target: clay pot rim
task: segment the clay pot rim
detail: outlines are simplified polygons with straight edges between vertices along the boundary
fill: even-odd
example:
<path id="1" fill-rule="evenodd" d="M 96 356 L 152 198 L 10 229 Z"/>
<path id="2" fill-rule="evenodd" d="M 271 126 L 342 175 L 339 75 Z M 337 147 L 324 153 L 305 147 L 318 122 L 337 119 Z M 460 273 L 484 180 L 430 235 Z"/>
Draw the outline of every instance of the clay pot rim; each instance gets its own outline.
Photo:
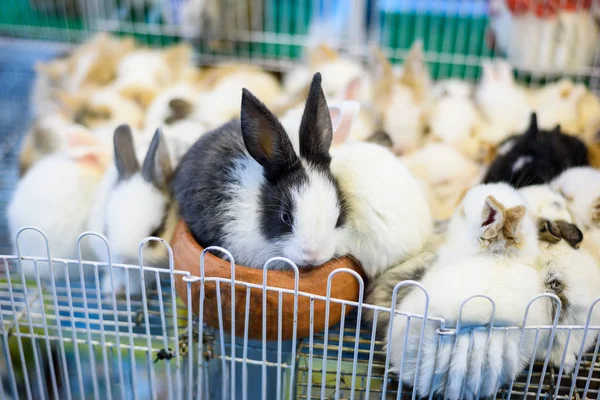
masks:
<path id="1" fill-rule="evenodd" d="M 197 275 L 188 268 L 177 268 L 189 273 L 196 278 L 202 278 L 202 264 L 204 264 L 204 278 L 212 279 L 217 278 L 231 280 L 231 268 L 233 267 L 235 281 L 263 286 L 263 276 L 267 277 L 266 287 L 295 290 L 294 285 L 290 287 L 286 285 L 282 286 L 273 283 L 283 280 L 288 280 L 292 282 L 298 282 L 298 292 L 308 295 L 317 296 L 322 295 L 301 290 L 299 282 L 310 280 L 311 276 L 327 272 L 328 279 L 336 270 L 345 270 L 336 274 L 352 274 L 360 286 L 360 281 L 357 276 L 361 278 L 364 288 L 365 282 L 365 275 L 359 264 L 353 257 L 345 256 L 333 259 L 319 266 L 307 268 L 297 268 L 298 277 L 296 281 L 296 270 L 290 265 L 290 269 L 280 270 L 264 268 L 251 268 L 219 257 L 213 254 L 210 250 L 223 250 L 230 254 L 225 248 L 216 245 L 205 248 L 199 245 L 193 237 L 185 221 L 181 220 L 177 224 L 174 235 L 183 235 L 183 239 L 192 252 L 198 254 Z M 207 265 L 212 269 L 218 268 L 223 273 L 228 276 L 219 276 L 207 273 Z M 284 257 L 273 257 L 282 259 Z"/>

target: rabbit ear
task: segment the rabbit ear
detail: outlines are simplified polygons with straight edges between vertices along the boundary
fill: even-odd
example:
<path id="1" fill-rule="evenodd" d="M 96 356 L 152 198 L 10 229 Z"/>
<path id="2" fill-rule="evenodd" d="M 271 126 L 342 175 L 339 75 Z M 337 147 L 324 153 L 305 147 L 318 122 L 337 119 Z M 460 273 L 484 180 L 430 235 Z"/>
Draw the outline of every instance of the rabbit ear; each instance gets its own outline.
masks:
<path id="1" fill-rule="evenodd" d="M 101 144 L 99 140 L 90 132 L 84 129 L 76 129 L 67 133 L 67 154 L 72 158 L 77 160 L 78 164 L 97 171 L 100 172 L 104 171 L 106 167 L 108 157 L 106 149 Z"/>
<path id="2" fill-rule="evenodd" d="M 249 154 L 265 169 L 265 177 L 269 180 L 275 180 L 277 176 L 290 170 L 297 166 L 299 162 L 288 136 L 280 122 L 273 113 L 249 91 L 244 88 L 242 93 L 241 112 L 241 128 L 244 142 Z"/>
<path id="3" fill-rule="evenodd" d="M 506 215 L 504 206 L 496 200 L 494 196 L 490 195 L 485 199 L 482 217 L 481 230 L 481 237 L 484 239 L 492 239 L 497 237 L 502 230 L 505 223 L 505 219 Z"/>
<path id="4" fill-rule="evenodd" d="M 347 141 L 351 131 L 352 126 L 360 111 L 360 104 L 355 101 L 346 101 L 339 107 L 339 115 L 336 115 L 336 123 L 332 122 L 333 130 L 333 145 L 339 145 Z"/>
<path id="5" fill-rule="evenodd" d="M 142 166 L 141 175 L 147 182 L 151 183 L 156 187 L 162 190 L 168 190 L 168 188 L 173 172 L 168 150 L 160 127 L 155 133 L 147 152 Z"/>
<path id="6" fill-rule="evenodd" d="M 567 222 L 563 220 L 559 220 L 555 222 L 555 223 L 558 228 L 560 233 L 560 237 L 566 241 L 570 245 L 574 248 L 578 248 L 580 244 L 583 240 L 584 236 L 581 230 L 574 224 Z"/>
<path id="7" fill-rule="evenodd" d="M 299 132 L 300 155 L 312 163 L 319 165 L 323 164 L 328 166 L 330 161 L 329 151 L 332 141 L 333 132 L 330 114 L 324 94 L 321 87 L 321 77 L 320 73 L 316 73 L 313 78 L 301 121 Z"/>
<path id="8" fill-rule="evenodd" d="M 418 38 L 413 44 L 404 63 L 404 70 L 400 82 L 412 89 L 418 102 L 425 100 L 427 91 L 429 90 L 430 82 L 429 74 L 424 60 L 423 45 L 423 41 Z"/>
<path id="9" fill-rule="evenodd" d="M 374 92 L 373 94 L 375 99 L 379 101 L 385 101 L 390 95 L 395 83 L 395 78 L 391 63 L 389 61 L 379 47 L 373 47 L 373 68 L 375 79 Z"/>
<path id="10" fill-rule="evenodd" d="M 344 94 L 344 100 L 358 100 L 362 83 L 362 78 L 360 77 L 355 77 L 350 81 L 346 87 Z"/>
<path id="11" fill-rule="evenodd" d="M 308 63 L 310 67 L 314 69 L 324 64 L 329 63 L 334 61 L 338 59 L 339 54 L 329 46 L 325 44 L 320 44 L 311 50 L 308 55 Z"/>
<path id="12" fill-rule="evenodd" d="M 549 243 L 553 244 L 558 243 L 562 239 L 560 230 L 558 226 L 554 223 L 547 220 L 540 220 L 538 223 L 538 236 L 539 240 Z"/>
<path id="13" fill-rule="evenodd" d="M 506 210 L 505 215 L 505 220 L 503 228 L 503 232 L 505 237 L 508 241 L 517 241 L 518 231 L 519 226 L 525 215 L 526 209 L 524 205 L 520 205 Z"/>
<path id="14" fill-rule="evenodd" d="M 530 116 L 530 123 L 525 134 L 526 136 L 530 138 L 534 138 L 538 136 L 539 130 L 537 120 L 537 115 L 534 111 Z"/>
<path id="15" fill-rule="evenodd" d="M 119 181 L 125 180 L 137 173 L 140 169 L 139 163 L 135 151 L 133 141 L 133 137 L 131 129 L 128 125 L 121 125 L 115 129 L 113 140 L 114 140 L 114 152 L 115 164 L 117 169 Z"/>

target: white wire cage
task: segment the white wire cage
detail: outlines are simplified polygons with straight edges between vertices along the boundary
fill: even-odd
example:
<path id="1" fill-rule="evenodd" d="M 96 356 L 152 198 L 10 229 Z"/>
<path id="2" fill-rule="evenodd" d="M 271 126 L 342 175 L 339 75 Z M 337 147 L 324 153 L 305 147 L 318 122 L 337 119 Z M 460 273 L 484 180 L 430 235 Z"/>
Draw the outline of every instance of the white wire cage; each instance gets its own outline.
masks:
<path id="1" fill-rule="evenodd" d="M 139 298 L 104 297 L 99 289 L 100 278 L 115 269 L 140 270 L 140 265 L 109 264 L 79 260 L 51 259 L 52 270 L 73 269 L 68 279 L 42 279 L 22 274 L 22 263 L 33 262 L 38 269 L 49 264 L 51 250 L 45 260 L 23 254 L 0 256 L 2 273 L 0 280 L 0 317 L 2 346 L 0 392 L 4 398 L 133 398 L 245 398 L 354 398 L 359 399 L 417 397 L 411 385 L 403 384 L 389 362 L 390 347 L 385 347 L 377 328 L 364 321 L 366 311 L 381 317 L 418 318 L 360 302 L 350 302 L 267 286 L 202 276 L 199 262 L 196 276 L 176 269 L 171 259 L 171 270 L 145 267 L 139 279 L 152 274 L 159 285 Z M 425 56 L 435 79 L 454 77 L 473 81 L 479 76 L 481 63 L 487 58 L 507 57 L 517 69 L 517 78 L 533 86 L 566 75 L 600 92 L 600 40 L 581 40 L 587 31 L 573 31 L 573 22 L 561 21 L 559 6 L 554 22 L 537 18 L 533 1 L 522 18 L 500 24 L 500 29 L 509 25 L 504 43 L 522 40 L 520 51 L 486 42 L 486 33 L 494 22 L 488 10 L 498 2 L 474 0 L 421 1 L 211 0 L 7 0 L 0 10 L 0 34 L 8 37 L 77 44 L 100 30 L 129 35 L 153 46 L 165 46 L 183 39 L 193 43 L 200 64 L 231 60 L 251 63 L 283 72 L 302 60 L 303 51 L 319 33 L 310 28 L 315 20 L 328 27 L 330 45 L 355 57 L 368 57 L 375 42 L 395 63 L 403 60 L 416 37 L 424 40 Z M 249 303 L 243 304 L 243 334 L 236 338 L 223 322 L 233 310 L 221 307 L 225 298 L 250 289 L 324 302 L 328 313 L 332 304 L 341 304 L 341 324 L 296 340 L 255 340 L 248 338 L 248 324 L 264 324 L 265 320 L 250 320 Z M 551 365 L 548 358 L 534 359 L 514 383 L 499 388 L 496 397 L 600 398 L 599 340 L 582 351 L 573 372 L 567 375 L 560 365 Z M 173 284 L 176 279 L 185 279 L 189 288 L 192 284 L 217 285 L 218 326 L 210 326 L 176 295 Z M 596 337 L 600 326 L 499 327 L 491 323 L 482 328 L 490 332 L 530 332 L 553 337 L 560 331 L 570 338 L 573 331 Z M 562 8 L 581 13 L 578 27 L 595 20 L 594 2 L 578 1 L 561 0 Z M 583 58 L 583 63 L 563 63 L 559 45 L 539 46 L 541 32 L 547 37 L 568 37 L 569 58 Z M 443 334 L 451 340 L 458 332 L 472 336 L 473 329 L 444 329 Z M 82 237 L 82 240 L 103 240 L 98 237 Z M 280 325 L 286 323 L 278 309 Z"/>
<path id="2" fill-rule="evenodd" d="M 170 248 L 170 270 L 142 266 L 144 249 L 153 238 L 140 243 L 140 265 L 129 265 L 25 256 L 2 256 L 2 275 L 0 283 L 0 326 L 1 368 L 0 391 L 4 398 L 51 399 L 106 398 L 110 399 L 181 398 L 278 399 L 289 398 L 326 399 L 333 398 L 374 399 L 418 397 L 412 385 L 399 380 L 403 366 L 392 368 L 389 356 L 397 341 L 386 346 L 378 339 L 387 335 L 387 329 L 378 333 L 377 318 L 406 319 L 407 323 L 425 319 L 440 323 L 434 341 L 448 340 L 456 345 L 458 336 L 470 338 L 468 352 L 472 351 L 474 330 L 482 330 L 489 335 L 519 334 L 519 351 L 526 334 L 534 338 L 534 355 L 515 380 L 497 388 L 495 398 L 598 398 L 600 392 L 599 327 L 590 325 L 590 320 L 583 326 L 559 326 L 560 299 L 550 294 L 558 310 L 552 326 L 527 326 L 527 314 L 521 326 L 495 326 L 493 310 L 488 324 L 476 327 L 447 326 L 443 319 L 427 317 L 427 308 L 418 316 L 389 308 L 335 299 L 329 295 L 332 282 L 336 274 L 351 274 L 359 283 L 361 300 L 364 286 L 361 276 L 350 270 L 338 269 L 329 276 L 327 296 L 321 296 L 278 287 L 246 283 L 238 280 L 204 276 L 203 257 L 199 260 L 197 275 L 175 269 Z M 293 340 L 266 340 L 267 319 L 256 320 L 248 295 L 253 290 L 276 293 L 280 305 L 284 296 L 296 303 L 294 318 L 282 316 L 282 307 L 276 307 L 278 330 L 285 324 L 293 324 Z M 565 335 L 567 344 L 576 331 L 593 337 L 591 347 L 581 348 L 573 372 L 565 373 L 563 365 L 551 365 L 549 349 L 556 334 Z M 100 293 L 100 277 L 123 267 L 136 272 L 127 279 L 127 295 L 123 298 Z M 315 302 L 325 302 L 327 317 L 335 304 L 341 304 L 341 323 L 319 332 L 313 327 Z M 311 334 L 307 337 L 296 337 L 298 314 L 308 312 L 297 308 L 298 300 L 304 297 L 310 300 Z M 193 301 L 199 303 L 199 310 L 204 310 L 206 287 L 216 286 L 217 318 L 210 322 L 207 314 L 195 315 L 192 310 Z M 134 279 L 147 280 L 152 274 L 156 279 L 156 288 L 143 289 L 141 297 L 130 296 L 129 286 Z M 178 297 L 173 284 L 179 278 L 186 284 L 187 305 Z M 392 305 L 400 288 L 411 286 L 426 293 L 426 289 L 411 280 L 396 284 Z M 248 334 L 250 324 L 262 326 L 263 337 L 253 340 Z M 104 240 L 100 235 L 85 233 L 80 236 L 77 246 L 86 240 Z M 246 292 L 246 302 L 235 305 L 236 292 Z M 191 298 L 194 284 L 202 285 L 199 298 Z M 32 263 L 36 274 L 24 273 L 23 263 Z M 47 279 L 40 279 L 39 271 L 50 266 Z M 415 347 L 404 347 L 404 352 L 420 352 L 419 342 Z M 33 231 L 44 241 L 44 234 L 34 227 L 20 231 Z M 374 324 L 365 321 L 365 313 L 370 313 Z M 260 305 L 265 316 L 268 306 L 266 301 Z M 243 325 L 241 336 L 235 324 Z M 431 392 L 430 398 L 441 396 Z M 598 301 L 591 306 L 590 314 Z"/>

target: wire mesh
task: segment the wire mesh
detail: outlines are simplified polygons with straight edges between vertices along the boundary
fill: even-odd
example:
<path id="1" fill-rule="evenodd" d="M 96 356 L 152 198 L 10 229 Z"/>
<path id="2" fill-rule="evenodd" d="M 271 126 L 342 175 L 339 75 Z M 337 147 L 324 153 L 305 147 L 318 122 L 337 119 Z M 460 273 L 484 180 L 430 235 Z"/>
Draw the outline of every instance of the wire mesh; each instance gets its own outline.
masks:
<path id="1" fill-rule="evenodd" d="M 361 320 L 364 312 L 374 312 L 382 317 L 391 313 L 391 309 L 268 286 L 205 276 L 202 268 L 198 277 L 175 269 L 143 267 L 144 274 L 124 275 L 134 279 L 156 275 L 156 287 L 147 289 L 141 296 L 132 296 L 128 290 L 123 298 L 103 295 L 98 288 L 102 276 L 122 267 L 137 272 L 142 266 L 70 260 L 31 257 L 21 255 L 0 257 L 0 349 L 1 390 L 5 398 L 270 398 L 347 398 L 362 399 L 416 397 L 414 386 L 402 378 L 402 368 L 388 362 L 389 346 L 381 339 L 387 332 Z M 590 398 L 600 396 L 599 326 L 565 326 L 556 325 L 513 327 L 494 326 L 493 312 L 488 324 L 477 327 L 461 326 L 460 320 L 453 328 L 445 328 L 443 319 L 438 334 L 455 343 L 459 334 L 472 337 L 475 330 L 482 330 L 490 335 L 535 335 L 537 352 L 530 366 L 524 366 L 517 379 L 498 388 L 496 398 L 524 397 L 531 398 Z M 235 291 L 258 290 L 284 295 L 312 298 L 310 310 L 296 309 L 296 313 L 314 312 L 314 301 L 327 301 L 326 314 L 330 314 L 332 302 L 341 303 L 341 323 L 318 333 L 312 326 L 310 336 L 289 340 L 267 340 L 249 338 L 248 324 L 265 324 L 266 319 L 256 320 L 256 310 L 251 310 L 248 303 L 224 307 L 223 296 L 235 296 Z M 566 373 L 563 365 L 549 364 L 550 349 L 555 335 L 564 334 L 568 340 L 575 340 L 575 331 L 594 337 L 591 348 L 584 349 L 573 370 Z M 217 286 L 218 322 L 209 320 L 209 314 L 193 315 L 192 302 L 203 301 L 205 292 L 201 290 L 199 299 L 191 299 L 191 286 L 196 283 Z M 173 283 L 181 278 L 187 286 L 188 304 L 176 296 Z M 223 324 L 227 318 L 244 326 L 243 335 L 231 335 L 236 327 Z M 394 319 L 430 318 L 394 311 Z M 280 324 L 290 324 L 298 318 L 287 320 L 278 309 Z M 49 278 L 39 278 L 41 268 L 52 269 Z M 36 274 L 26 273 L 25 263 L 31 263 Z M 334 274 L 349 273 L 342 269 L 329 276 L 330 284 Z M 398 286 L 417 285 L 407 280 Z M 416 349 L 404 348 L 405 356 Z M 63 270 L 65 278 L 55 279 Z"/>

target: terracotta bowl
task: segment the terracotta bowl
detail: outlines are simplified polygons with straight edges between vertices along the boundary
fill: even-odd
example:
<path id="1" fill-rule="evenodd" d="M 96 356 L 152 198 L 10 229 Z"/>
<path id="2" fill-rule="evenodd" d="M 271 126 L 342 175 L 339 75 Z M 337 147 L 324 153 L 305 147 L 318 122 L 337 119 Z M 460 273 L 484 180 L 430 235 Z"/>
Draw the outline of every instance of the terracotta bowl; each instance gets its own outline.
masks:
<path id="1" fill-rule="evenodd" d="M 283 293 L 281 304 L 279 306 L 279 291 L 267 290 L 267 323 L 266 332 L 267 340 L 278 340 L 278 308 L 282 308 L 281 336 L 283 340 L 293 339 L 294 294 Z M 299 270 L 299 291 L 317 295 L 326 296 L 328 275 L 333 271 L 340 268 L 347 268 L 357 272 L 364 280 L 364 274 L 358 263 L 349 257 L 344 257 L 308 270 Z M 175 269 L 188 271 L 195 276 L 200 276 L 200 258 L 203 248 L 195 241 L 184 222 L 180 221 L 177 226 L 171 243 L 174 255 Z M 339 273 L 332 278 L 331 298 L 350 301 L 358 301 L 359 293 L 359 283 L 351 273 Z M 251 287 L 249 295 L 248 339 L 262 339 L 262 289 Z M 326 301 L 315 298 L 313 318 L 314 334 L 323 331 L 327 325 L 332 327 L 341 320 L 341 303 L 330 302 L 330 310 L 329 321 L 326 321 Z M 205 283 L 204 322 L 213 327 L 219 328 L 217 292 L 216 282 L 210 281 Z M 235 298 L 235 328 L 236 336 L 244 336 L 246 300 L 246 286 L 236 283 Z M 310 297 L 298 295 L 297 338 L 309 337 L 310 333 Z M 205 277 L 231 278 L 230 263 L 207 252 L 205 256 Z M 294 290 L 294 271 L 268 270 L 267 275 L 268 286 Z M 225 332 L 231 331 L 231 285 L 222 281 L 220 285 L 223 326 Z M 235 265 L 235 281 L 263 285 L 263 270 Z M 192 310 L 198 316 L 201 282 L 192 282 L 191 287 Z M 175 282 L 178 295 L 187 303 L 187 283 L 180 274 Z M 346 305 L 346 316 L 353 308 Z"/>

